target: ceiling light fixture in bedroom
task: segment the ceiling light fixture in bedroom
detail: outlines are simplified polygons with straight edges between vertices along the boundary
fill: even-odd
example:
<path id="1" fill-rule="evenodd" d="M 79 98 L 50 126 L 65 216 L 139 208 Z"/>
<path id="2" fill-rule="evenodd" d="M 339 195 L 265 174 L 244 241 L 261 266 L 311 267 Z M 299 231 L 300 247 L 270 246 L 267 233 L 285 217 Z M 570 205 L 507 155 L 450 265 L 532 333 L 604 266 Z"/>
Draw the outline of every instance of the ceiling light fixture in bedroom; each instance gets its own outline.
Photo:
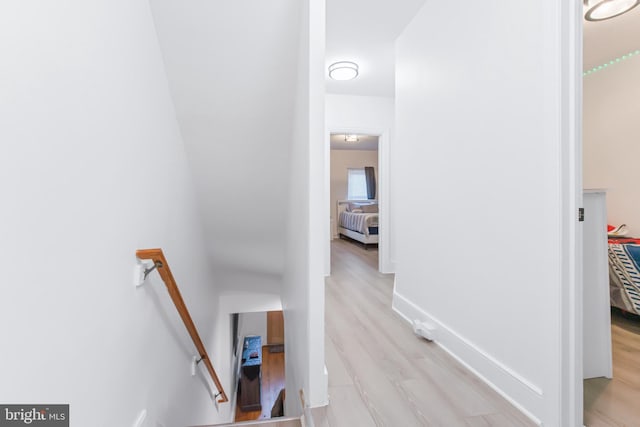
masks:
<path id="1" fill-rule="evenodd" d="M 345 134 L 345 142 L 354 143 L 355 143 L 359 142 L 359 136 L 356 134 Z"/>
<path id="2" fill-rule="evenodd" d="M 583 0 L 584 4 L 588 9 L 585 15 L 585 19 L 589 21 L 603 21 L 626 13 L 640 4 L 640 0 Z"/>
<path id="3" fill-rule="evenodd" d="M 359 67 L 356 63 L 349 61 L 342 61 L 331 64 L 328 69 L 329 71 L 329 77 L 333 79 L 342 81 L 351 80 L 357 77 L 359 73 Z"/>

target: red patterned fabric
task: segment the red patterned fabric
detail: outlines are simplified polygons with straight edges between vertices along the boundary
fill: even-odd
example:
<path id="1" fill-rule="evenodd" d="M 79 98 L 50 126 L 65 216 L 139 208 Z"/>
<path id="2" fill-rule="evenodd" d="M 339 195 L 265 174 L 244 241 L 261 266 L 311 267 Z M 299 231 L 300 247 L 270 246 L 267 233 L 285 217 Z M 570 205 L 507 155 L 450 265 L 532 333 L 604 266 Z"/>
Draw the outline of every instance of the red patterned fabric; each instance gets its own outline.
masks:
<path id="1" fill-rule="evenodd" d="M 608 240 L 609 244 L 640 244 L 640 239 L 632 238 L 609 238 Z"/>

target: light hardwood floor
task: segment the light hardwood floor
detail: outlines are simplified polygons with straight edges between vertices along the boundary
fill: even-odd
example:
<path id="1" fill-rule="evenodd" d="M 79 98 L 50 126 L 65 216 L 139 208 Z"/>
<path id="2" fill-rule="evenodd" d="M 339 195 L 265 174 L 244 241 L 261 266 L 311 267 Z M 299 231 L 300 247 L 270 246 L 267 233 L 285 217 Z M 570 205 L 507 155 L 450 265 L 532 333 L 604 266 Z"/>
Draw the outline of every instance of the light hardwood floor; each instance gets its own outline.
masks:
<path id="1" fill-rule="evenodd" d="M 391 310 L 393 275 L 381 275 L 377 270 L 378 249 L 365 250 L 353 242 L 334 240 L 332 244 L 332 275 L 326 281 L 326 362 L 329 373 L 329 407 L 313 409 L 316 427 L 351 427 L 384 426 L 394 427 L 429 426 L 463 427 L 490 426 L 505 427 L 534 426 L 530 420 L 436 345 L 416 337 L 408 324 Z"/>
<path id="2" fill-rule="evenodd" d="M 615 426 L 624 427 L 640 426 L 640 320 L 624 317 L 619 313 L 613 312 L 612 320 L 613 380 L 602 378 L 591 379 L 584 382 L 585 408 L 584 422 L 587 427 Z"/>

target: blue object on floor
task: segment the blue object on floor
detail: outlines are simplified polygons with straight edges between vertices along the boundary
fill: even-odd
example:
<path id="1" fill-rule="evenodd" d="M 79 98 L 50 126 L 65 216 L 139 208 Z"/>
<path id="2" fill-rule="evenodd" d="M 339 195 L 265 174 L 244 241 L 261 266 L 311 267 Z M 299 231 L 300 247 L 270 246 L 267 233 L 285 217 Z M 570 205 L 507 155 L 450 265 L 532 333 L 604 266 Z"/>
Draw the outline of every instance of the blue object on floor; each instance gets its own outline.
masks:
<path id="1" fill-rule="evenodd" d="M 261 365 L 262 361 L 262 355 L 261 336 L 248 336 L 244 338 L 242 357 L 242 367 L 256 366 Z"/>

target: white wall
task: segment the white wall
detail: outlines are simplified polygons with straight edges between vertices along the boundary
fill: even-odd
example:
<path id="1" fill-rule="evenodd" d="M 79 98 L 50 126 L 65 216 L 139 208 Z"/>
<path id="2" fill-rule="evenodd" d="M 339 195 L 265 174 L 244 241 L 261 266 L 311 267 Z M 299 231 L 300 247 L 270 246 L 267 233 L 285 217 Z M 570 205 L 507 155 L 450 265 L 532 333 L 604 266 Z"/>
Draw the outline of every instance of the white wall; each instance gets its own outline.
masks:
<path id="1" fill-rule="evenodd" d="M 640 144 L 638 144 L 640 133 L 637 118 L 640 114 L 640 88 L 636 83 L 640 70 L 640 56 L 635 56 L 588 76 L 583 79 L 584 97 L 583 147 L 584 161 L 584 188 L 607 188 L 607 210 L 609 223 L 618 225 L 626 223 L 632 236 L 640 236 L 640 200 L 637 196 L 637 183 L 640 178 L 640 173 L 635 162 L 640 156 Z"/>
<path id="2" fill-rule="evenodd" d="M 362 96 L 326 94 L 326 107 L 325 154 L 328 158 L 330 149 L 329 138 L 330 133 L 348 132 L 380 135 L 379 146 L 380 163 L 377 175 L 378 183 L 377 193 L 380 200 L 380 241 L 379 245 L 380 271 L 387 273 L 394 272 L 396 256 L 395 230 L 396 226 L 394 192 L 390 179 L 394 172 L 391 165 L 391 148 L 394 143 L 394 99 L 385 97 Z M 330 240 L 325 240 L 325 273 L 330 274 Z M 330 170 L 327 164 L 325 185 L 326 196 L 330 201 Z"/>
<path id="3" fill-rule="evenodd" d="M 330 157 L 331 161 L 330 170 L 330 188 L 331 190 L 329 216 L 334 219 L 332 231 L 332 236 L 337 236 L 337 200 L 347 200 L 348 185 L 347 178 L 349 168 L 363 168 L 367 166 L 373 166 L 376 178 L 376 189 L 378 180 L 378 150 L 331 150 Z"/>
<path id="4" fill-rule="evenodd" d="M 563 214 L 561 202 L 562 180 L 561 174 L 560 83 L 560 10 L 553 0 L 534 2 L 506 2 L 494 0 L 482 2 L 428 2 L 397 41 L 396 94 L 396 131 L 392 153 L 398 260 L 393 307 L 409 320 L 424 319 L 437 325 L 436 341 L 495 386 L 533 418 L 549 426 L 559 426 L 561 389 L 561 320 L 560 315 L 563 265 L 561 261 Z"/>
<path id="5" fill-rule="evenodd" d="M 142 288 L 134 288 L 132 279 L 136 249 L 162 247 L 206 345 L 212 343 L 215 327 L 216 281 L 209 266 L 185 154 L 169 92 L 148 3 L 142 0 L 74 1 L 64 3 L 8 1 L 0 5 L 0 93 L 0 191 L 3 207 L 0 211 L 0 254 L 3 276 L 0 304 L 0 334 L 4 343 L 0 368 L 0 401 L 7 403 L 70 403 L 72 426 L 131 426 L 142 409 L 148 410 L 147 424 L 168 426 L 202 424 L 228 420 L 224 404 L 217 410 L 201 376 L 190 377 L 190 362 L 195 350 L 156 272 Z M 208 347 L 212 355 L 225 349 Z"/>
<path id="6" fill-rule="evenodd" d="M 267 345 L 267 312 L 248 312 L 246 313 L 241 313 L 239 319 L 239 333 L 241 341 L 245 336 L 254 335 L 259 335 L 262 341 L 262 345 Z"/>
<path id="7" fill-rule="evenodd" d="M 326 121 L 327 125 L 330 129 L 337 128 L 341 129 L 360 128 L 370 128 L 374 130 L 382 130 L 392 128 L 394 119 L 394 98 L 388 97 L 364 96 L 348 95 L 326 94 Z"/>
<path id="8" fill-rule="evenodd" d="M 202 209 L 209 252 L 223 289 L 262 292 L 278 292 L 285 261 L 284 257 L 286 225 L 285 220 L 290 159 L 289 151 L 292 113 L 295 93 L 298 35 L 298 0 L 247 0 L 223 2 L 206 0 L 150 0 L 176 111 L 187 154 L 195 179 L 198 201 Z M 264 280 L 267 275 L 275 280 Z"/>
<path id="9" fill-rule="evenodd" d="M 282 289 L 282 301 L 285 324 L 286 378 L 287 393 L 285 411 L 287 415 L 302 414 L 298 392 L 303 389 L 309 406 L 318 406 L 327 402 L 327 379 L 324 369 L 324 292 L 323 269 L 323 244 L 329 232 L 325 206 L 328 201 L 323 191 L 323 174 L 325 163 L 323 150 L 324 116 L 324 23 L 325 4 L 323 0 L 317 1 L 306 0 L 300 3 L 300 19 L 296 96 L 290 152 L 289 187 L 286 223 L 287 227 L 286 263 Z"/>

